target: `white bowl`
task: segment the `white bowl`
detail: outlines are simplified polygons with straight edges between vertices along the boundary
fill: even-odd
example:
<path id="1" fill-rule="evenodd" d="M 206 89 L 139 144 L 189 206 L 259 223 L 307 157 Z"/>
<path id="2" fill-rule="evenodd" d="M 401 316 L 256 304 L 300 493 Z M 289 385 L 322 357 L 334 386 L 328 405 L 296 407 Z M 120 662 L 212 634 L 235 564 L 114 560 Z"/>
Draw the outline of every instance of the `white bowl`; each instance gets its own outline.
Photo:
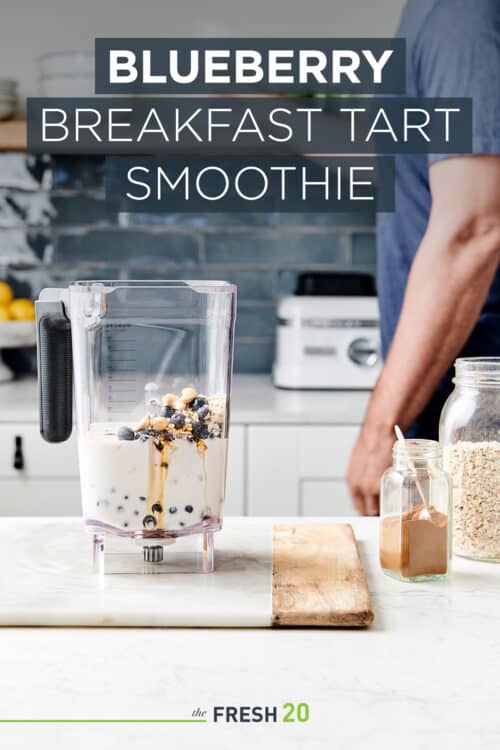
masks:
<path id="1" fill-rule="evenodd" d="M 36 325 L 35 321 L 6 321 L 0 323 L 0 349 L 5 348 L 16 348 L 34 346 L 36 343 Z"/>
<path id="2" fill-rule="evenodd" d="M 40 57 L 38 61 L 38 66 L 41 77 L 52 76 L 93 75 L 94 67 L 94 55 L 84 52 L 61 52 L 59 53 L 49 53 Z"/>
<path id="3" fill-rule="evenodd" d="M 10 102 L 6 102 L 0 101 L 0 120 L 8 120 L 13 118 L 15 114 L 16 110 L 16 100 Z"/>
<path id="4" fill-rule="evenodd" d="M 62 75 L 60 76 L 48 76 L 40 78 L 40 89 L 43 96 L 50 97 L 93 97 L 95 93 L 94 75 Z"/>
<path id="5" fill-rule="evenodd" d="M 17 82 L 13 80 L 4 79 L 0 79 L 0 92 L 5 93 L 14 94 L 16 90 L 17 86 Z"/>

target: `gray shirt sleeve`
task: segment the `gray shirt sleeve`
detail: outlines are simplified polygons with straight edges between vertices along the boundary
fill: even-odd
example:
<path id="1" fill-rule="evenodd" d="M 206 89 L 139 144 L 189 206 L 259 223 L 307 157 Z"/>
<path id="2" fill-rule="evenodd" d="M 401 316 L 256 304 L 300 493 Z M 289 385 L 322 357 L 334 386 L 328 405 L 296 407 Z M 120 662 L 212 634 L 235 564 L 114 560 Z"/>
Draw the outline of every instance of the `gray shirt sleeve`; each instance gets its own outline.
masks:
<path id="1" fill-rule="evenodd" d="M 500 154 L 500 0 L 437 0 L 420 30 L 413 51 L 417 83 L 418 95 L 425 97 L 464 97 L 473 99 L 473 154 Z M 446 155 L 433 154 L 429 156 L 429 164 L 444 159 Z"/>

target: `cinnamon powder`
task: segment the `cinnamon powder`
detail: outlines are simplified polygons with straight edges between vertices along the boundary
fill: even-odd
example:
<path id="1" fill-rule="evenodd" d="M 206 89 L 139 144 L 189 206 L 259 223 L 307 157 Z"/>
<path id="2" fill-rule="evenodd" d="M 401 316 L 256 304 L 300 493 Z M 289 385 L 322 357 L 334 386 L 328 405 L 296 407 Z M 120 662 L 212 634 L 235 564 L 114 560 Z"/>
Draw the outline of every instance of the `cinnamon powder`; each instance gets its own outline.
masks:
<path id="1" fill-rule="evenodd" d="M 380 538 L 380 559 L 382 567 L 392 571 L 405 578 L 412 578 L 418 576 L 446 574 L 448 565 L 448 519 L 446 515 L 438 511 L 432 506 L 427 506 L 420 504 L 401 516 L 388 516 L 381 521 Z"/>

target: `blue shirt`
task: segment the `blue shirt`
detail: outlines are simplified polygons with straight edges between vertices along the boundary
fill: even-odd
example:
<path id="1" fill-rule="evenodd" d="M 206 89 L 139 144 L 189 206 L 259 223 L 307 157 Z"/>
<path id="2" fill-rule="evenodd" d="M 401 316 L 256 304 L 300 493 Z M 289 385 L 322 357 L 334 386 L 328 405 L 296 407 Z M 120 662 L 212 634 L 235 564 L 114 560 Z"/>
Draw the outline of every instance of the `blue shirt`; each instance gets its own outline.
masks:
<path id="1" fill-rule="evenodd" d="M 477 154 L 500 154 L 500 0 L 408 0 L 403 11 L 397 36 L 407 39 L 407 95 L 414 97 L 473 97 L 473 152 Z M 431 208 L 431 197 L 429 185 L 429 168 L 432 163 L 447 156 L 422 154 L 395 156 L 396 190 L 395 213 L 378 215 L 378 284 L 383 354 L 387 353 L 398 322 L 410 268 L 427 227 Z M 490 290 L 487 301 L 461 356 L 500 356 L 500 271 Z M 436 437 L 439 412 L 452 387 L 450 370 L 412 432 L 414 436 Z"/>

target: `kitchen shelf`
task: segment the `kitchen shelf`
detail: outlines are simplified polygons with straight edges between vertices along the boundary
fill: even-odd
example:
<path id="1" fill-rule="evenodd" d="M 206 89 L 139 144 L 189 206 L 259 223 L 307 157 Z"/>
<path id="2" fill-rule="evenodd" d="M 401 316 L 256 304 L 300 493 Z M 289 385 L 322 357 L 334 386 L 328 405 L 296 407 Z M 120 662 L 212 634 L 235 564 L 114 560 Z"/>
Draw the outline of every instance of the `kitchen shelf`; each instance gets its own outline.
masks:
<path id="1" fill-rule="evenodd" d="M 20 120 L 12 120 L 0 122 L 0 151 L 26 151 L 26 142 L 27 126 L 26 121 Z"/>

